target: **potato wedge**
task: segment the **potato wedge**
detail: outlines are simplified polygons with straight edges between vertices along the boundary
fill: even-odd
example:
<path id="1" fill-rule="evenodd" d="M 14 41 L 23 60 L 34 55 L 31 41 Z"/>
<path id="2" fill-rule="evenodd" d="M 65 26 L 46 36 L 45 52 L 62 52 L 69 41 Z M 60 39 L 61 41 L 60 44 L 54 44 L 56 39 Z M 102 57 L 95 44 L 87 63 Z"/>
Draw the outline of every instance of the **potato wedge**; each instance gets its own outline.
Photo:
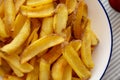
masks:
<path id="1" fill-rule="evenodd" d="M 89 71 L 85 66 L 80 58 L 78 54 L 72 47 L 73 46 L 68 45 L 64 48 L 63 52 L 63 56 L 69 64 L 79 77 L 79 78 L 84 79 L 88 79 L 91 75 L 91 73 Z"/>
<path id="2" fill-rule="evenodd" d="M 90 69 L 92 69 L 94 67 L 94 63 L 92 59 L 91 48 L 91 34 L 90 25 L 90 21 L 88 21 L 86 29 L 84 33 L 84 35 L 82 39 L 81 53 L 81 58 L 85 65 Z"/>
<path id="3" fill-rule="evenodd" d="M 50 64 L 48 62 L 41 58 L 39 66 L 39 80 L 49 80 L 50 78 Z"/>
<path id="4" fill-rule="evenodd" d="M 5 25 L 2 19 L 0 17 L 0 37 L 3 38 L 7 38 L 9 36 L 6 31 L 5 26 Z"/>
<path id="5" fill-rule="evenodd" d="M 53 33 L 53 17 L 47 17 L 42 20 L 42 25 L 40 35 L 40 37 L 42 37 Z"/>
<path id="6" fill-rule="evenodd" d="M 58 44 L 62 43 L 64 40 L 62 37 L 55 35 L 48 35 L 50 36 L 46 36 L 39 39 L 34 42 L 26 48 L 22 54 L 21 59 L 21 63 L 24 63 L 28 61 L 35 56 L 39 54 L 41 54 L 39 53 L 49 48 Z"/>
<path id="7" fill-rule="evenodd" d="M 69 14 L 71 14 L 75 9 L 77 5 L 77 0 L 66 0 L 65 4 L 66 4 L 68 11 Z"/>
<path id="8" fill-rule="evenodd" d="M 55 12 L 53 25 L 54 31 L 55 33 L 59 33 L 58 34 L 62 32 L 62 30 L 66 28 L 68 17 L 68 13 L 67 8 L 65 4 L 58 4 L 58 5 Z M 61 21 L 62 21 L 62 22 L 61 23 Z"/>
<path id="9" fill-rule="evenodd" d="M 53 2 L 53 0 L 27 0 L 26 4 L 30 6 L 37 6 L 47 4 Z"/>
<path id="10" fill-rule="evenodd" d="M 26 16 L 33 18 L 41 18 L 45 17 L 52 16 L 54 12 L 54 4 L 52 3 L 50 3 L 48 4 L 35 7 L 25 6 L 21 6 L 21 13 Z"/>
<path id="11" fill-rule="evenodd" d="M 25 42 L 28 37 L 30 33 L 30 23 L 29 19 L 27 19 L 24 25 L 23 26 L 23 27 L 19 33 L 13 40 L 11 40 L 13 41 L 8 44 L 2 47 L 1 50 L 7 53 L 8 54 L 15 54 L 14 51 L 15 51 Z"/>
<path id="12" fill-rule="evenodd" d="M 52 69 L 52 73 L 51 73 L 53 80 L 62 80 L 63 79 L 63 75 L 65 68 L 63 68 L 67 66 L 67 61 L 65 60 L 63 56 L 62 56 L 53 64 Z"/>

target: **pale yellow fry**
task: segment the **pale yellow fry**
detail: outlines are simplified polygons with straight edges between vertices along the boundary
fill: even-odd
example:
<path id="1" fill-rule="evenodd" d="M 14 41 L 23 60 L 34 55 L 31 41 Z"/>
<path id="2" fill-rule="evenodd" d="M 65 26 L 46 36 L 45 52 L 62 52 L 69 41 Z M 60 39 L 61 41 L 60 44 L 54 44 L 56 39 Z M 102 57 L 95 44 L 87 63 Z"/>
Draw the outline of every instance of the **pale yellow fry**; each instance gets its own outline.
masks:
<path id="1" fill-rule="evenodd" d="M 50 78 L 50 64 L 42 58 L 41 58 L 39 66 L 39 80 L 49 80 Z"/>
<path id="2" fill-rule="evenodd" d="M 13 31 L 12 36 L 14 39 L 16 37 L 22 28 L 27 18 L 20 13 L 19 13 L 16 18 L 12 25 L 13 26 L 11 30 Z"/>
<path id="3" fill-rule="evenodd" d="M 29 19 L 27 19 L 24 25 L 23 26 L 23 27 L 20 31 L 18 35 L 12 40 L 13 41 L 8 44 L 2 47 L 1 50 L 9 54 L 12 54 L 10 53 L 15 54 L 14 51 L 15 51 L 25 42 L 28 37 L 30 33 L 30 23 Z"/>
<path id="4" fill-rule="evenodd" d="M 84 35 L 82 39 L 81 53 L 81 58 L 85 65 L 90 69 L 92 69 L 94 67 L 94 63 L 92 59 L 91 48 L 91 34 L 90 25 L 90 21 L 88 21 L 87 26 L 85 30 Z"/>
<path id="5" fill-rule="evenodd" d="M 6 60 L 9 64 L 13 66 L 20 71 L 24 73 L 27 73 L 33 70 L 33 68 L 30 64 L 26 63 L 22 64 L 20 62 L 20 57 L 19 56 L 15 54 L 11 55 L 7 55 L 6 53 L 0 52 L 0 57 L 1 57 Z"/>
<path id="6" fill-rule="evenodd" d="M 23 72 L 22 72 L 13 65 L 9 63 L 8 63 L 11 68 L 15 74 L 19 77 L 23 77 L 24 76 Z"/>
<path id="7" fill-rule="evenodd" d="M 4 16 L 4 2 L 5 1 L 1 0 L 0 7 L 0 17 L 3 18 Z"/>
<path id="8" fill-rule="evenodd" d="M 4 0 L 4 5 L 5 9 L 4 7 L 5 13 L 5 23 L 7 24 L 7 28 L 12 29 L 8 27 L 11 27 L 11 25 L 14 21 L 15 17 L 15 8 L 13 0 Z"/>
<path id="9" fill-rule="evenodd" d="M 66 0 L 66 2 L 65 3 L 68 9 L 68 13 L 71 14 L 75 9 L 77 4 L 77 0 Z"/>
<path id="10" fill-rule="evenodd" d="M 34 69 L 32 71 L 27 74 L 26 80 L 38 80 L 39 76 L 39 64 L 40 63 L 36 62 L 36 58 L 33 58 L 30 62 L 30 64 L 34 66 Z"/>
<path id="11" fill-rule="evenodd" d="M 53 64 L 52 69 L 51 75 L 52 75 L 53 80 L 62 80 L 63 79 L 63 75 L 66 65 L 67 67 L 67 62 L 64 58 L 63 56 L 61 57 Z"/>
<path id="12" fill-rule="evenodd" d="M 54 1 L 52 0 L 27 0 L 26 4 L 30 6 L 37 6 L 50 3 Z"/>
<path id="13" fill-rule="evenodd" d="M 5 26 L 2 19 L 0 17 L 0 37 L 5 38 L 9 37 L 8 36 L 7 32 L 6 31 Z"/>
<path id="14" fill-rule="evenodd" d="M 34 18 L 41 18 L 45 17 L 52 16 L 54 12 L 54 4 L 52 3 L 48 3 L 50 4 L 47 4 L 35 7 L 25 6 L 21 6 L 21 11 L 23 15 Z"/>
<path id="15" fill-rule="evenodd" d="M 67 8 L 65 4 L 58 4 L 56 9 L 54 17 L 54 21 L 53 26 L 55 33 L 59 33 L 58 34 L 62 32 L 62 30 L 66 28 L 68 17 L 68 13 Z"/>
<path id="16" fill-rule="evenodd" d="M 99 42 L 99 41 L 95 33 L 91 30 L 91 44 L 92 46 L 96 46 Z"/>
<path id="17" fill-rule="evenodd" d="M 20 8 L 25 2 L 27 0 L 16 0 L 15 3 L 15 13 L 17 14 L 19 12 Z"/>
<path id="18" fill-rule="evenodd" d="M 60 45 L 56 45 L 58 46 L 55 46 L 48 52 L 42 56 L 45 60 L 51 64 L 55 62 L 62 54 L 62 46 Z"/>
<path id="19" fill-rule="evenodd" d="M 75 51 L 79 51 L 81 47 L 81 40 L 74 40 L 70 42 L 70 44 L 74 49 Z"/>
<path id="20" fill-rule="evenodd" d="M 63 76 L 63 79 L 61 80 L 72 80 L 72 69 L 70 65 L 67 65 L 65 68 Z"/>
<path id="21" fill-rule="evenodd" d="M 5 80 L 24 80 L 21 78 L 16 76 L 8 75 L 4 75 L 6 76 L 2 79 Z"/>
<path id="22" fill-rule="evenodd" d="M 50 35 L 43 37 L 35 41 L 26 48 L 22 54 L 21 59 L 21 63 L 24 63 L 28 61 L 35 56 L 39 54 L 43 51 L 49 48 L 58 44 L 62 43 L 64 40 L 62 37 L 55 35 Z"/>
<path id="23" fill-rule="evenodd" d="M 53 17 L 47 17 L 43 19 L 42 24 L 40 35 L 40 37 L 42 37 L 53 33 Z"/>
<path id="24" fill-rule="evenodd" d="M 73 46 L 68 45 L 64 48 L 63 53 L 63 55 L 66 60 L 72 68 L 81 79 L 88 79 L 91 75 L 91 74 L 87 68 L 85 66 L 81 60 L 78 54 L 74 49 L 74 48 L 71 47 Z"/>

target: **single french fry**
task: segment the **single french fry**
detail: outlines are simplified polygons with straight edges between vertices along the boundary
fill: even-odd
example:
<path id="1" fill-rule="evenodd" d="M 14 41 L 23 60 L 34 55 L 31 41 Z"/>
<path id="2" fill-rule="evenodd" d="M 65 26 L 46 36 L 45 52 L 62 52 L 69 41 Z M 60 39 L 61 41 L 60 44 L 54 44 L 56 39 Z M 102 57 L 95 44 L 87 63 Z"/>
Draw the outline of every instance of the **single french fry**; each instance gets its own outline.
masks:
<path id="1" fill-rule="evenodd" d="M 34 68 L 30 73 L 27 73 L 27 75 L 26 80 L 38 80 L 39 76 L 39 64 L 36 60 L 36 58 L 33 58 L 30 62 L 31 65 L 35 67 Z"/>
<path id="2" fill-rule="evenodd" d="M 39 80 L 49 80 L 50 78 L 50 64 L 42 58 L 41 58 L 39 66 Z"/>
<path id="3" fill-rule="evenodd" d="M 68 9 L 68 13 L 71 14 L 75 9 L 77 4 L 77 0 L 66 0 L 66 2 L 65 3 Z"/>
<path id="4" fill-rule="evenodd" d="M 1 50 L 9 54 L 15 54 L 14 51 L 16 51 L 25 41 L 28 37 L 30 33 L 30 23 L 29 19 L 27 19 L 24 25 L 23 26 L 23 27 L 20 31 L 18 35 L 12 40 L 13 41 L 8 44 L 2 47 Z"/>
<path id="5" fill-rule="evenodd" d="M 24 73 L 25 73 L 29 72 L 33 70 L 33 68 L 30 64 L 26 63 L 22 64 L 20 62 L 20 57 L 19 56 L 15 54 L 11 55 L 6 54 L 6 53 L 1 51 L 0 53 L 0 57 L 1 57 L 6 60 L 9 64 L 13 66 L 20 71 Z"/>
<path id="6" fill-rule="evenodd" d="M 47 4 L 35 7 L 27 6 L 21 6 L 21 13 L 26 16 L 33 18 L 41 18 L 45 17 L 52 16 L 54 12 L 54 4 L 52 3 L 48 3 L 50 4 Z"/>
<path id="7" fill-rule="evenodd" d="M 47 17 L 43 19 L 42 24 L 40 35 L 40 37 L 42 37 L 53 33 L 53 17 Z"/>
<path id="8" fill-rule="evenodd" d="M 70 65 L 67 65 L 65 68 L 63 75 L 63 79 L 61 80 L 72 80 L 72 69 Z"/>
<path id="9" fill-rule="evenodd" d="M 63 56 L 69 64 L 79 77 L 79 78 L 84 79 L 88 79 L 91 75 L 91 74 L 87 68 L 85 66 L 80 58 L 78 54 L 74 49 L 74 48 L 71 47 L 73 46 L 68 45 L 64 48 L 63 52 Z"/>
<path id="10" fill-rule="evenodd" d="M 94 63 L 92 59 L 91 52 L 91 34 L 90 25 L 90 21 L 88 21 L 84 34 L 83 38 L 82 39 L 81 53 L 81 58 L 85 65 L 90 69 L 92 69 L 94 67 Z"/>
<path id="11" fill-rule="evenodd" d="M 0 18 L 3 18 L 4 16 L 4 2 L 5 1 L 1 0 L 0 7 Z"/>
<path id="12" fill-rule="evenodd" d="M 62 52 L 62 46 L 61 45 L 57 45 L 55 46 L 48 52 L 42 56 L 45 60 L 51 64 L 53 63 L 61 56 Z"/>
<path id="13" fill-rule="evenodd" d="M 25 2 L 27 0 L 15 0 L 15 13 L 17 14 L 19 12 L 20 8 Z"/>
<path id="14" fill-rule="evenodd" d="M 81 38 L 83 31 L 83 30 L 81 26 L 81 22 L 83 14 L 84 4 L 85 6 L 84 0 L 80 0 L 80 2 L 79 2 L 77 7 L 74 13 L 75 17 L 74 15 L 73 28 L 74 37 L 77 39 L 81 39 Z"/>
<path id="15" fill-rule="evenodd" d="M 0 37 L 3 38 L 7 38 L 9 36 L 6 31 L 5 26 L 5 25 L 2 19 L 0 17 Z"/>
<path id="16" fill-rule="evenodd" d="M 58 34 L 62 32 L 62 30 L 66 28 L 68 17 L 68 13 L 67 8 L 65 4 L 58 4 L 58 5 L 55 12 L 54 19 L 53 26 L 55 33 L 59 33 Z M 62 22 L 61 23 L 61 21 L 62 21 Z"/>
<path id="17" fill-rule="evenodd" d="M 27 0 L 26 4 L 30 6 L 37 6 L 47 4 L 53 2 L 53 0 Z"/>
<path id="18" fill-rule="evenodd" d="M 55 35 L 48 35 L 50 36 L 46 36 L 39 39 L 35 41 L 25 49 L 21 56 L 21 63 L 24 63 L 28 61 L 35 56 L 39 54 L 41 54 L 39 53 L 49 48 L 58 44 L 62 43 L 64 40 L 62 37 Z"/>
<path id="19" fill-rule="evenodd" d="M 70 44 L 74 49 L 75 51 L 79 51 L 79 50 L 81 47 L 81 40 L 74 40 L 70 42 Z"/>
<path id="20" fill-rule="evenodd" d="M 16 18 L 12 25 L 13 26 L 11 30 L 13 31 L 12 36 L 14 39 L 16 37 L 22 28 L 27 18 L 20 13 L 19 13 Z"/>
<path id="21" fill-rule="evenodd" d="M 62 80 L 63 79 L 63 75 L 66 65 L 67 67 L 67 62 L 62 55 L 53 65 L 52 68 L 52 72 L 51 73 L 53 80 Z"/>

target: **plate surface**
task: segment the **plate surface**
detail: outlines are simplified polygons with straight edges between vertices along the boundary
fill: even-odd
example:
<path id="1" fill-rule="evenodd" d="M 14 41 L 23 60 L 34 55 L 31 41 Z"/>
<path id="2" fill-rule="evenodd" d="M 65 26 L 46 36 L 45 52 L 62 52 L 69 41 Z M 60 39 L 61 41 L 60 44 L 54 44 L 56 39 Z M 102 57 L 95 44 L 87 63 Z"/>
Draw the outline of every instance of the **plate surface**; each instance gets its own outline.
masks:
<path id="1" fill-rule="evenodd" d="M 92 75 L 90 79 L 91 80 L 100 80 L 104 74 L 110 61 L 110 59 L 112 52 L 112 32 L 110 22 L 108 18 L 108 15 L 107 15 L 105 10 L 100 1 L 98 0 L 85 0 L 88 6 L 89 14 L 90 20 L 91 18 L 92 28 L 94 32 L 95 32 L 98 37 L 100 42 L 93 54 L 93 57 L 95 65 L 94 69 L 92 71 Z"/>

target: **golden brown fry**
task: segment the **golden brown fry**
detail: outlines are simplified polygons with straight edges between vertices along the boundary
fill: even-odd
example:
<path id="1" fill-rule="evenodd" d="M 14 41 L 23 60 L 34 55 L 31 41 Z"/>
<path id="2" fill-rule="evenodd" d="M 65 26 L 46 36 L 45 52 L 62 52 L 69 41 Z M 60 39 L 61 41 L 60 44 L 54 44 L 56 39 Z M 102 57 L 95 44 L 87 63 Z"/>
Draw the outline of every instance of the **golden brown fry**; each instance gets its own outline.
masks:
<path id="1" fill-rule="evenodd" d="M 90 69 L 92 69 L 94 67 L 94 63 L 92 59 L 91 52 L 91 34 L 90 25 L 90 21 L 88 21 L 86 29 L 84 33 L 84 35 L 82 39 L 81 53 L 81 58 L 85 65 Z"/>
<path id="2" fill-rule="evenodd" d="M 66 2 L 65 3 L 68 9 L 68 13 L 71 14 L 75 9 L 77 4 L 77 0 L 66 0 Z"/>
<path id="3" fill-rule="evenodd" d="M 27 19 L 24 25 L 23 26 L 23 27 L 20 31 L 18 35 L 12 40 L 13 41 L 1 48 L 1 50 L 9 54 L 15 54 L 14 51 L 16 51 L 25 41 L 28 37 L 30 33 L 30 23 L 29 19 Z"/>
<path id="4" fill-rule="evenodd" d="M 8 36 L 7 31 L 6 33 L 5 25 L 2 19 L 0 17 L 0 37 L 5 38 L 9 37 Z"/>
<path id="5" fill-rule="evenodd" d="M 53 33 L 53 17 L 47 17 L 43 19 L 42 24 L 40 35 L 40 37 L 42 37 Z"/>
<path id="6" fill-rule="evenodd" d="M 49 48 L 58 44 L 62 43 L 64 40 L 62 37 L 55 35 L 48 35 L 50 36 L 46 36 L 39 39 L 34 42 L 26 48 L 22 54 L 21 59 L 21 63 L 24 63 L 28 61 L 35 56 L 39 54 L 41 54 L 39 53 Z"/>
<path id="7" fill-rule="evenodd" d="M 21 11 L 23 15 L 33 18 L 44 18 L 45 17 L 52 16 L 54 12 L 54 4 L 52 3 L 50 3 L 48 4 L 35 7 L 27 6 L 21 6 Z"/>
<path id="8" fill-rule="evenodd" d="M 63 68 L 67 66 L 67 62 L 64 58 L 63 56 L 61 57 L 53 64 L 52 69 L 52 73 L 51 73 L 53 80 L 62 80 L 63 79 L 63 75 L 65 68 Z"/>
<path id="9" fill-rule="evenodd" d="M 72 69 L 70 65 L 67 65 L 64 70 L 63 77 L 63 79 L 61 80 L 72 80 Z"/>
<path id="10" fill-rule="evenodd" d="M 62 52 L 62 46 L 60 45 L 56 45 L 58 46 L 55 46 L 48 52 L 42 56 L 45 60 L 51 64 L 53 63 L 61 56 Z"/>
<path id="11" fill-rule="evenodd" d="M 79 77 L 79 78 L 84 79 L 88 79 L 91 75 L 91 74 L 85 66 L 80 58 L 78 54 L 72 47 L 73 46 L 68 45 L 64 48 L 63 53 L 63 55 L 66 60 L 69 64 Z"/>
<path id="12" fill-rule="evenodd" d="M 41 58 L 39 66 L 39 80 L 49 80 L 50 78 L 50 64 L 48 62 Z"/>
<path id="13" fill-rule="evenodd" d="M 53 26 L 55 33 L 59 33 L 58 34 L 62 32 L 62 30 L 66 28 L 68 18 L 68 14 L 67 7 L 66 8 L 65 4 L 58 4 L 57 8 L 56 9 L 54 17 L 54 21 Z M 62 21 L 62 22 L 61 23 L 61 21 Z"/>
<path id="14" fill-rule="evenodd" d="M 47 4 L 53 2 L 53 0 L 27 0 L 26 4 L 30 6 L 37 6 Z"/>
<path id="15" fill-rule="evenodd" d="M 27 18 L 20 13 L 19 13 L 16 18 L 12 25 L 13 26 L 11 30 L 13 31 L 12 36 L 14 39 L 16 37 L 22 28 Z"/>

